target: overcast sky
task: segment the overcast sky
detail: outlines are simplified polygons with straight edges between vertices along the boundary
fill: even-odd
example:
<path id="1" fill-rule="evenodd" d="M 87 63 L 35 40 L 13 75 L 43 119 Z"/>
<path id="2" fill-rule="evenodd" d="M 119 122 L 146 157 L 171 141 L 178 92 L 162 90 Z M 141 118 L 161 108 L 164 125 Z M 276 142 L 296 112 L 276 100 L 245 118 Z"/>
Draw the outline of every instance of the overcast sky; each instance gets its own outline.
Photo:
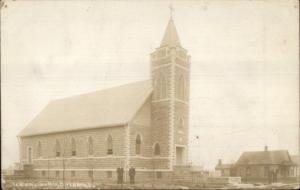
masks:
<path id="1" fill-rule="evenodd" d="M 298 153 L 298 121 L 299 117 L 298 82 L 298 18 L 298 1 L 293 1 L 105 1 L 69 0 L 20 1 L 7 1 L 1 13 L 1 74 L 2 154 L 2 163 L 5 167 L 19 160 L 19 151 L 17 135 L 43 108 L 51 100 L 150 78 L 149 55 L 159 45 L 170 16 L 168 5 L 172 2 L 174 10 L 173 16 L 182 45 L 191 55 L 190 137 L 190 161 L 197 165 L 201 164 L 206 168 L 213 168 L 220 157 L 226 162 L 236 161 L 242 152 L 260 150 L 266 145 L 271 149 L 287 149 L 292 154 Z"/>

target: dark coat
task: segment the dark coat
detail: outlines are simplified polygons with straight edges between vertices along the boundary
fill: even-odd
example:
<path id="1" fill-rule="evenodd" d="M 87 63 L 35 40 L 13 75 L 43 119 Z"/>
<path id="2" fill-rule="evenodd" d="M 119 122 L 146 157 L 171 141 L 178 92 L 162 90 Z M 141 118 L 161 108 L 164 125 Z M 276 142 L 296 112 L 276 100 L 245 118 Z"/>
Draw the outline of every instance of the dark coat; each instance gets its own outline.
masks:
<path id="1" fill-rule="evenodd" d="M 136 168 L 130 168 L 129 171 L 129 176 L 134 177 L 136 172 L 135 169 Z"/>

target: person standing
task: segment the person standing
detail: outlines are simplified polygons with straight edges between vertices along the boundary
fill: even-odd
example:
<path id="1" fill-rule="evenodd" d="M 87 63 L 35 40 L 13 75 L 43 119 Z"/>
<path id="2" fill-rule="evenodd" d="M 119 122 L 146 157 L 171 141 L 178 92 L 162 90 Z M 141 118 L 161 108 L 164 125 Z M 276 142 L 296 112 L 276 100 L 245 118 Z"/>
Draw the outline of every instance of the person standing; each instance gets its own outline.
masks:
<path id="1" fill-rule="evenodd" d="M 134 184 L 135 182 L 134 183 L 135 179 L 135 175 L 136 171 L 135 173 L 135 168 L 131 167 L 129 170 L 130 182 L 130 184 Z"/>

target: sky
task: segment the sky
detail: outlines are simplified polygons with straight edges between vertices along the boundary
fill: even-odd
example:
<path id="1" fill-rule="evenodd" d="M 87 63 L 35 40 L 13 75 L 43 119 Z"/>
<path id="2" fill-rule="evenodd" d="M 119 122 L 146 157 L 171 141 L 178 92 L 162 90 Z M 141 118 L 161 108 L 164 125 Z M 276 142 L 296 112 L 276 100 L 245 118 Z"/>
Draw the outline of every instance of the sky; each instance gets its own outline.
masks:
<path id="1" fill-rule="evenodd" d="M 201 165 L 208 169 L 213 169 L 220 157 L 225 162 L 235 162 L 243 151 L 263 150 L 266 145 L 270 150 L 287 149 L 292 155 L 299 153 L 299 70 L 298 1 L 235 1 L 231 0 L 221 1 L 216 0 L 208 1 L 147 1 L 127 0 L 123 1 L 53 0 L 36 1 L 32 0 L 17 1 L 6 1 L 1 13 L 1 126 L 2 166 L 6 167 L 19 160 L 19 148 L 17 135 L 44 107 L 51 100 L 84 93 L 150 78 L 150 63 L 149 54 L 159 46 L 170 16 L 169 5 L 173 6 L 173 17 L 182 45 L 191 55 L 190 126 L 189 160 L 195 165 Z"/>

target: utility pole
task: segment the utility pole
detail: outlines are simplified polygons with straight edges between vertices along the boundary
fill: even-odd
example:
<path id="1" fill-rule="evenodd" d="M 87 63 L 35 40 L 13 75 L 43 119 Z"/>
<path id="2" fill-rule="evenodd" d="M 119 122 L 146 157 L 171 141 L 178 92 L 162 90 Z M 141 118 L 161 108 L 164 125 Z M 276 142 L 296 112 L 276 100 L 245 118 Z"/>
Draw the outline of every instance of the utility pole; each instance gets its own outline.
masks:
<path id="1" fill-rule="evenodd" d="M 49 152 L 48 150 L 47 158 L 47 162 L 48 176 L 48 185 L 49 183 L 49 159 L 50 155 L 49 157 Z M 49 147 L 49 141 L 47 137 L 46 141 L 47 139 L 47 147 Z"/>

